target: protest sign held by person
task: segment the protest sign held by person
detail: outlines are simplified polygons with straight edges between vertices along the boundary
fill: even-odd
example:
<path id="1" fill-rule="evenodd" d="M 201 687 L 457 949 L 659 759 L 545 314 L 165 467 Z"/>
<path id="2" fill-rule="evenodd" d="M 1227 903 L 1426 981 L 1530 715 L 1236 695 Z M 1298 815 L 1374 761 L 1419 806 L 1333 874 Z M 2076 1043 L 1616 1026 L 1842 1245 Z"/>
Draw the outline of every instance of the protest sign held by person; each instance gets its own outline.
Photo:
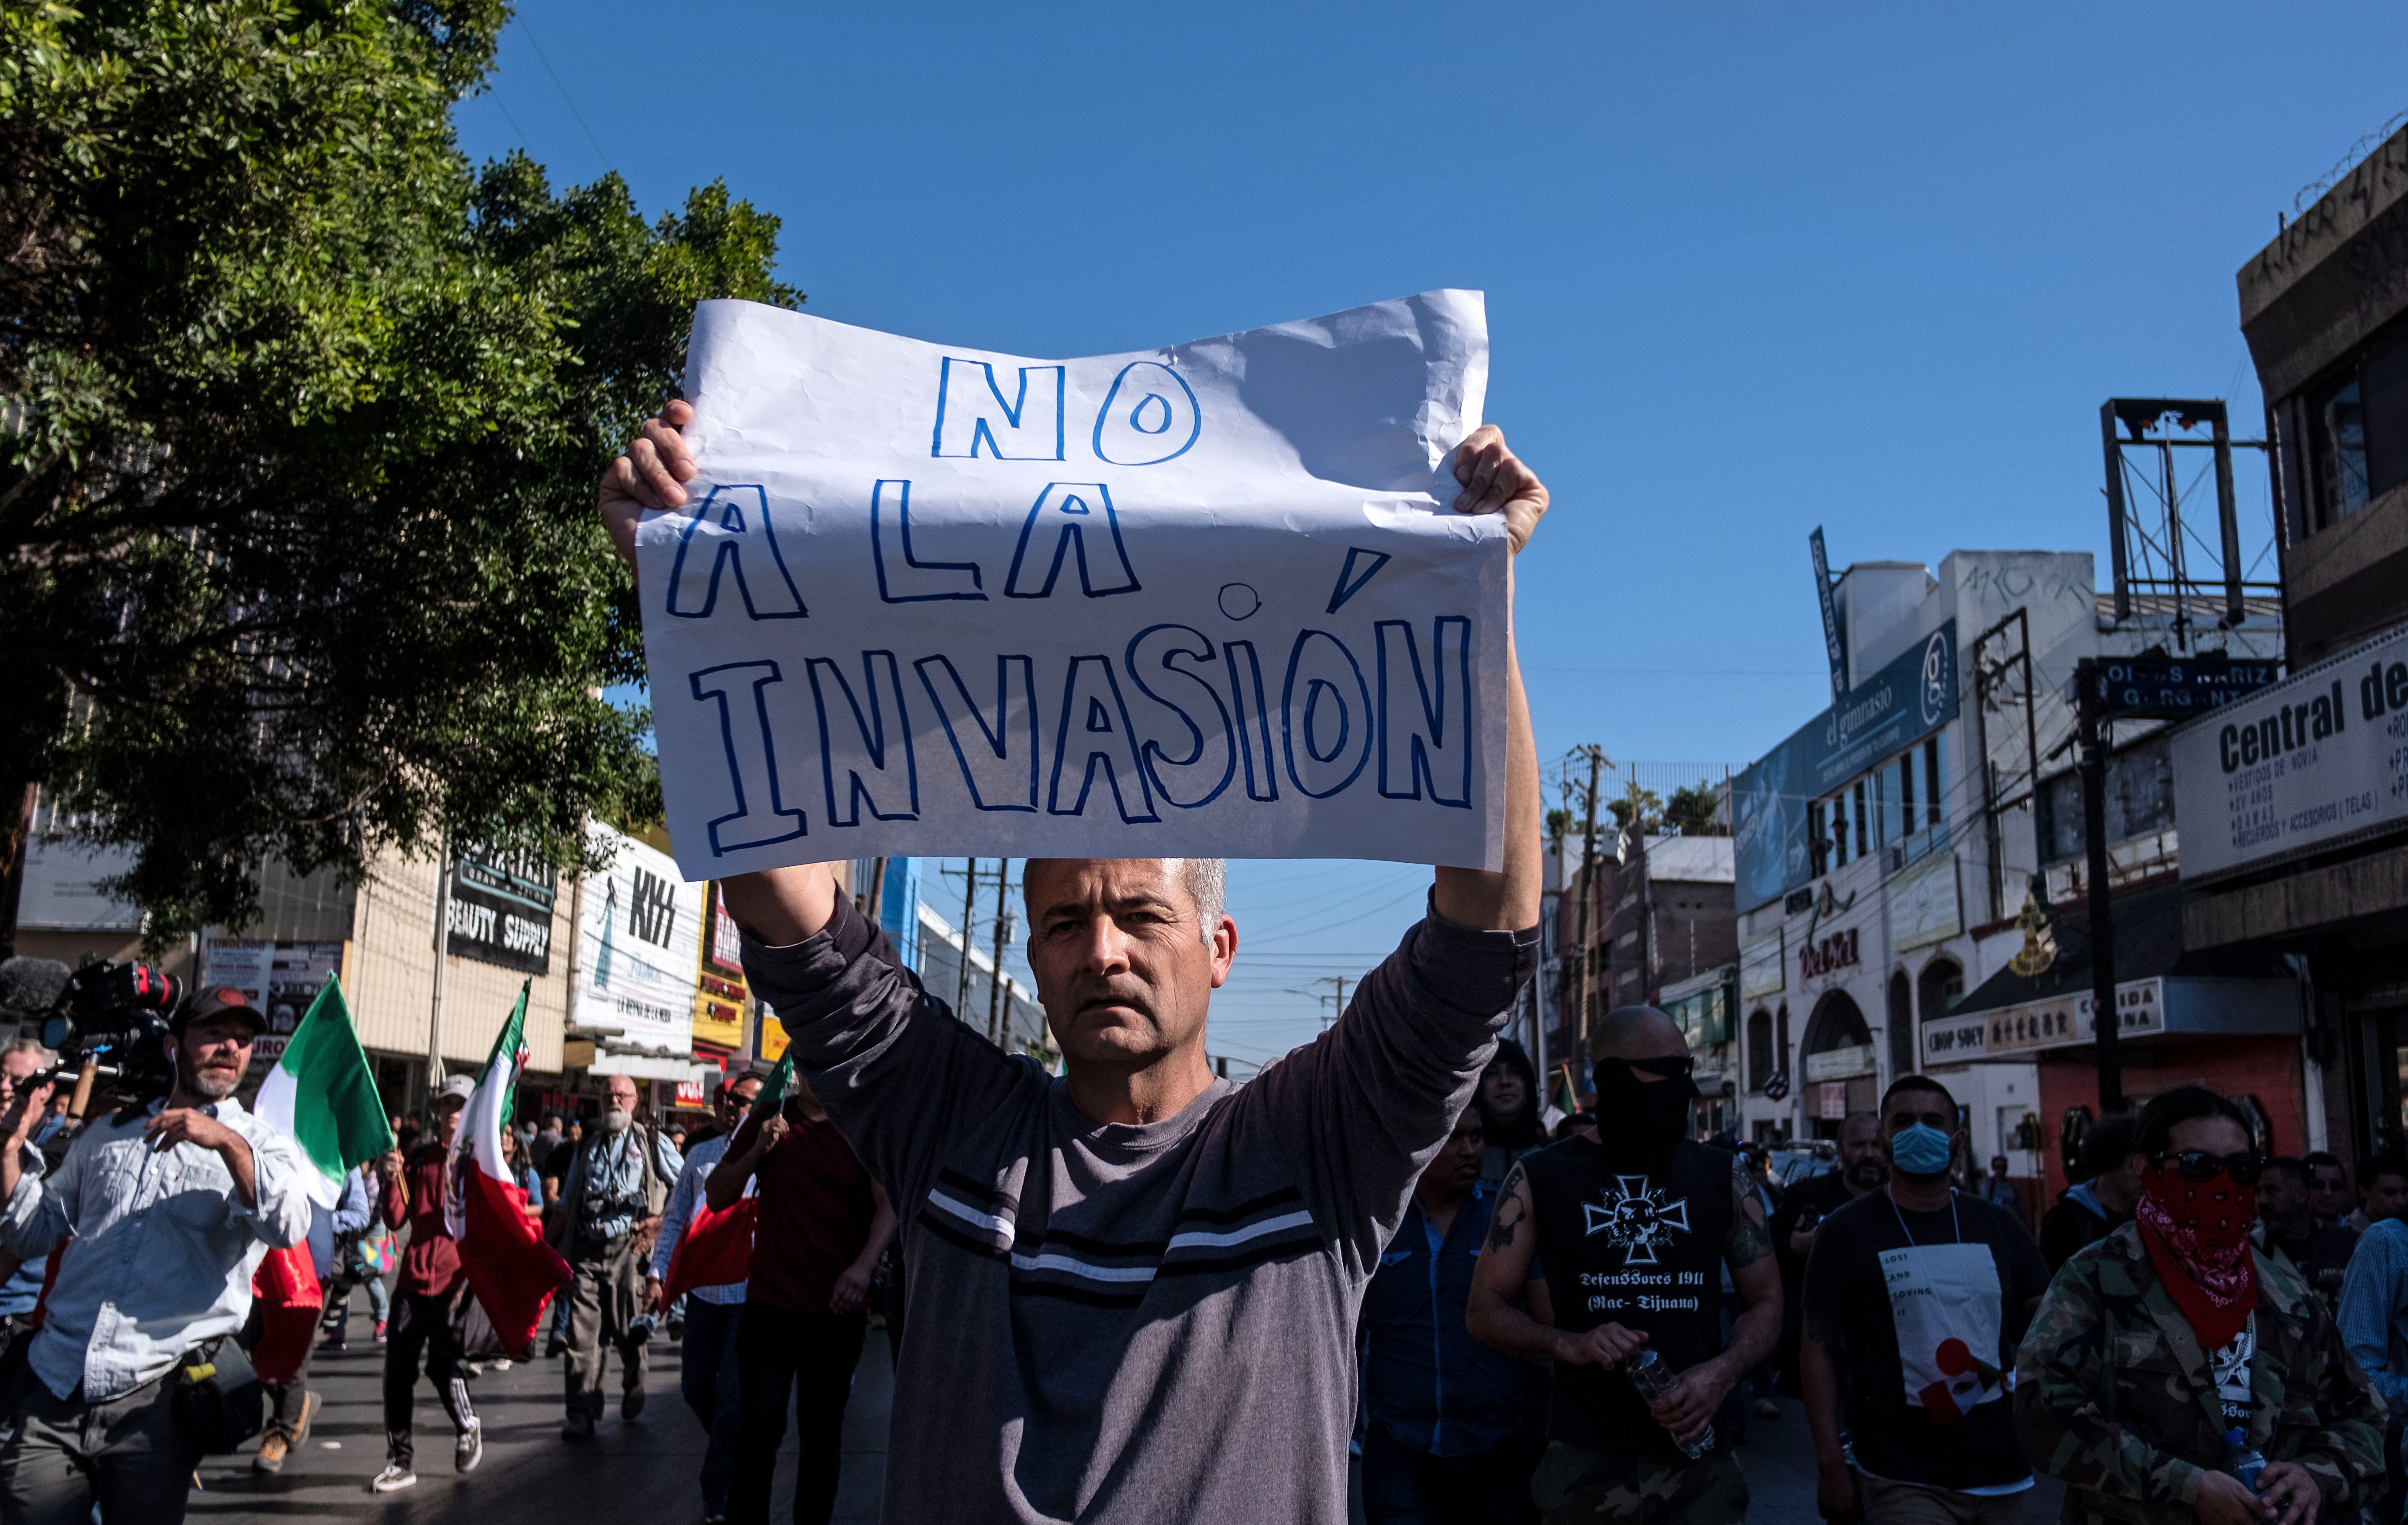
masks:
<path id="1" fill-rule="evenodd" d="M 1062 1077 L 996 1050 L 926 993 L 821 863 L 738 873 L 723 881 L 752 987 L 778 1011 L 810 1087 L 902 1216 L 911 1324 L 951 1335 L 903 1342 L 886 1475 L 887 1517 L 976 1521 L 1342 1518 L 1355 1380 L 1349 1317 L 1424 1166 L 1465 1106 L 1537 955 L 1541 849 L 1536 755 L 1507 626 L 1487 634 L 1498 661 L 1499 800 L 1461 856 L 1498 868 L 1440 866 L 1427 914 L 1364 984 L 1335 1027 L 1240 1089 L 1214 1076 L 1204 1054 L 1207 1006 L 1239 954 L 1218 858 L 1040 858 L 1028 866 L 1029 961 L 1065 1060 Z M 1410 445 L 1421 477 L 1408 510 L 1466 520 L 1453 554 L 1469 563 L 1524 545 L 1546 507 L 1546 491 L 1495 429 L 1416 402 L 1392 428 L 1367 408 L 1365 437 Z M 710 460 L 679 432 L 696 413 L 677 403 L 605 474 L 599 507 L 631 558 L 646 511 L 681 509 Z M 681 618 L 655 605 L 670 568 L 648 559 L 639 581 L 650 626 Z M 719 726 L 716 708 L 662 716 L 665 757 L 678 728 Z M 1229 836 L 1255 851 L 1329 850 L 1301 837 L 1283 842 Z M 1389 511 L 1356 491 L 1361 523 Z M 1211 847 L 1212 831 L 1185 828 L 1181 845 Z M 1104 540 L 1086 540 L 1091 574 Z"/>

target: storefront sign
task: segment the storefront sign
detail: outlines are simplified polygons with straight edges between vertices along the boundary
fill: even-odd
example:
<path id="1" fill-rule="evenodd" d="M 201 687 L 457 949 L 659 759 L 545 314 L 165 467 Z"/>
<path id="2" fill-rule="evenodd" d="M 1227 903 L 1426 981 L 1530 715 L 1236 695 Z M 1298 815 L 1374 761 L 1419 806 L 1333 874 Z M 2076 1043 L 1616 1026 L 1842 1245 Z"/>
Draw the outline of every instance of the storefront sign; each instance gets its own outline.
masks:
<path id="1" fill-rule="evenodd" d="M 1956 716 L 1958 706 L 1956 626 L 1953 619 L 1875 673 L 1739 776 L 1732 784 L 1736 887 L 1740 910 L 1753 909 L 1804 885 L 1813 876 L 1808 838 L 1808 805 L 1834 792 L 1869 768 L 1927 736 Z"/>
<path id="2" fill-rule="evenodd" d="M 1778 994 L 1785 987 L 1785 967 L 1784 961 L 1784 930 L 1777 926 L 1770 931 L 1742 945 L 1740 952 L 1740 976 L 1742 999 L 1747 1000 Z"/>
<path id="3" fill-rule="evenodd" d="M 1802 978 L 1811 979 L 1859 963 L 1858 943 L 1858 929 L 1853 928 L 1829 933 L 1799 950 Z"/>
<path id="4" fill-rule="evenodd" d="M 2177 820 L 2181 823 L 2180 872 L 2188 882 L 2303 853 L 2408 820 L 2408 626 L 2365 646 L 2304 670 L 2280 684 L 2231 702 L 2175 731 L 2171 744 Z"/>
<path id="5" fill-rule="evenodd" d="M 1847 1086 L 1843 1083 L 1819 1085 L 1817 1088 L 1817 1118 L 1828 1121 L 1843 1121 L 1847 1115 Z"/>
<path id="6" fill-rule="evenodd" d="M 1871 1043 L 1864 1043 L 1837 1048 L 1807 1056 L 1805 1061 L 1806 1076 L 1810 1082 L 1826 1082 L 1875 1072 L 1875 1050 Z"/>
<path id="7" fill-rule="evenodd" d="M 1924 1035 L 1927 1057 L 1966 1058 L 2095 1042 L 2092 996 L 2086 990 L 1928 1025 Z M 2119 1033 L 2128 1038 L 2166 1032 L 2164 980 L 2153 977 L 2118 985 Z"/>
<path id="8" fill-rule="evenodd" d="M 452 869 L 449 951 L 458 956 L 533 974 L 548 974 L 557 881 L 556 871 L 526 854 L 482 848 L 463 848 L 456 856 Z"/>
<path id="9" fill-rule="evenodd" d="M 1892 951 L 1901 953 L 1954 938 L 1962 930 L 1954 852 L 1934 853 L 1890 880 L 1886 890 Z"/>
<path id="10" fill-rule="evenodd" d="M 1717 983 L 1687 996 L 1665 1002 L 1665 1011 L 1680 1027 L 1694 1055 L 1731 1041 L 1732 1033 L 1730 985 Z"/>
<path id="11" fill-rule="evenodd" d="M 707 910 L 693 1033 L 697 1043 L 732 1050 L 742 1042 L 744 1008 L 748 996 L 740 957 L 740 933 L 721 899 L 721 886 L 716 882 L 708 886 Z"/>

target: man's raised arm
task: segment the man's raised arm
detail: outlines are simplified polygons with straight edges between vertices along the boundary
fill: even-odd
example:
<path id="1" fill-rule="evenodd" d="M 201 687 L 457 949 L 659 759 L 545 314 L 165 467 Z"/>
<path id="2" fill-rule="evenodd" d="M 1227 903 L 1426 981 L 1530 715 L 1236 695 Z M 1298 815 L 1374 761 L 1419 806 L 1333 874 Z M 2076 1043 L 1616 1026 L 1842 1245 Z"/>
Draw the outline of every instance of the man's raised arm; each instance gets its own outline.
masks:
<path id="1" fill-rule="evenodd" d="M 1510 624 L 1512 583 L 1509 568 L 1506 797 L 1502 868 L 1497 872 L 1448 868 L 1436 870 L 1433 903 L 1439 914 L 1460 925 L 1485 930 L 1517 930 L 1538 923 L 1541 907 L 1541 800 L 1534 739 Z M 1456 453 L 1455 472 L 1463 488 L 1454 506 L 1465 513 L 1502 512 L 1511 551 L 1517 555 L 1548 506 L 1548 492 L 1536 475 L 1507 448 L 1499 429 L 1485 424 L 1466 439 Z"/>
<path id="2" fill-rule="evenodd" d="M 637 573 L 636 535 L 644 512 L 681 507 L 689 499 L 682 483 L 694 480 L 699 468 L 681 430 L 695 417 L 691 404 L 679 400 L 668 403 L 658 417 L 647 420 L 638 435 L 603 474 L 598 486 L 597 506 L 617 554 Z M 789 946 L 819 934 L 835 917 L 838 891 L 828 864 L 810 864 L 738 875 L 721 882 L 728 911 L 743 930 L 765 946 Z"/>

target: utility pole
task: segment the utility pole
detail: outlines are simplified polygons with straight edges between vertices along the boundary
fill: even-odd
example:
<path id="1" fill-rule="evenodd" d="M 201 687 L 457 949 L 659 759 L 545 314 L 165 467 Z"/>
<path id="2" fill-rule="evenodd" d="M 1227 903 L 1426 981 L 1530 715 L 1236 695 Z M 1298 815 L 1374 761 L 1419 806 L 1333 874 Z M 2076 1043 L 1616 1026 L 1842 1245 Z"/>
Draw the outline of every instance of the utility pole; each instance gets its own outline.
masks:
<path id="1" fill-rule="evenodd" d="M 1594 862 L 1597 840 L 1597 814 L 1601 770 L 1607 761 L 1599 746 L 1591 743 L 1574 749 L 1574 756 L 1584 756 L 1589 764 L 1584 800 L 1584 848 L 1580 867 L 1578 950 L 1580 958 L 1579 1002 L 1573 1026 L 1576 1037 L 1584 1042 L 1588 1029 L 1591 974 L 1594 958 L 1590 942 L 1595 875 Z"/>
<path id="2" fill-rule="evenodd" d="M 978 858 L 966 859 L 966 883 L 963 921 L 960 928 L 958 989 L 954 1011 L 957 1019 L 964 1019 L 969 992 L 971 961 L 970 957 L 976 893 L 979 882 Z"/>
<path id="3" fill-rule="evenodd" d="M 992 975 L 990 981 L 989 1029 L 990 1041 L 1009 1051 L 1008 1027 L 1003 1015 L 1004 951 L 1011 932 L 1010 914 L 1006 902 L 1010 859 L 997 859 Z"/>
<path id="4" fill-rule="evenodd" d="M 432 1130 L 434 1097 L 445 1078 L 441 1054 L 441 1023 L 447 968 L 452 885 L 452 845 L 448 839 L 438 867 L 438 882 L 436 895 L 435 963 L 432 988 L 427 1071 L 427 1103 L 423 1114 Z"/>
<path id="5" fill-rule="evenodd" d="M 2104 813 L 2108 727 L 2089 683 L 2078 683 L 2078 716 L 2083 753 L 2081 777 L 2084 798 L 2089 931 L 2091 945 L 2094 1020 L 2100 1114 L 2102 1117 L 2123 1111 L 2120 1048 L 2120 1019 L 2114 963 L 2112 913 L 2109 903 L 2110 865 Z"/>
<path id="6" fill-rule="evenodd" d="M 1312 986 L 1335 985 L 1335 994 L 1312 989 L 1291 989 L 1289 993 L 1312 996 L 1326 1012 L 1331 1011 L 1334 1003 L 1334 1014 L 1324 1016 L 1322 1025 L 1326 1031 L 1338 1015 L 1342 1015 L 1347 986 L 1354 982 L 1346 976 L 1326 976 L 1310 982 Z"/>

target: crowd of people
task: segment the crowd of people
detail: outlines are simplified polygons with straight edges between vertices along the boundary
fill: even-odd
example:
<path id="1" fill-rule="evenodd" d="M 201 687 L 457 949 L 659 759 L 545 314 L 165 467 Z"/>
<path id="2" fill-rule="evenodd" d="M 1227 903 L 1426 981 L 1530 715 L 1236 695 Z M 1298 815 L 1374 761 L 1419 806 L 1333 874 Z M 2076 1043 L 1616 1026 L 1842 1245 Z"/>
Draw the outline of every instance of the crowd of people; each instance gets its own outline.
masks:
<path id="1" fill-rule="evenodd" d="M 884 1518 L 975 1525 L 1341 1520 L 1353 1453 L 1371 1521 L 1737 1521 L 1750 1501 L 1732 1446 L 1778 1389 L 1804 1395 L 1827 1518 L 1911 1522 L 2014 1518 L 2037 1474 L 2062 1479 L 2073 1519 L 2313 1525 L 2319 1518 L 2396 1518 L 2398 1413 L 2408 1406 L 2408 1166 L 2368 1161 L 2345 1219 L 2329 1158 L 2263 1159 L 2233 1102 L 2186 1085 L 2092 1130 L 2086 1177 L 2030 1235 L 2003 1168 L 1960 1183 L 1965 1115 L 1942 1080 L 1907 1074 L 1841 1129 L 1834 1171 L 1782 1190 L 1742 1145 L 1694 1137 L 1695 1066 L 1680 1026 L 1652 1006 L 1609 1010 L 1589 1024 L 1594 1105 L 1543 1131 L 1528 1059 L 1497 1038 L 1539 959 L 1541 796 L 1526 702 L 1510 662 L 1499 866 L 1436 868 L 1426 911 L 1326 1032 L 1236 1086 L 1206 1057 L 1206 1014 L 1240 943 L 1218 859 L 1031 859 L 1026 956 L 1063 1060 L 1059 1074 L 997 1049 L 930 995 L 825 863 L 724 879 L 749 983 L 786 1029 L 796 1083 L 767 1106 L 743 1075 L 722 1089 L 716 1125 L 677 1141 L 639 1117 L 634 1085 L 614 1076 L 595 1122 L 519 1131 L 504 1158 L 560 1269 L 544 1350 L 562 1362 L 566 1445 L 595 1434 L 615 1355 L 622 1424 L 645 1412 L 648 1341 L 660 1319 L 686 1335 L 683 1394 L 708 1433 L 698 1480 L 705 1517 L 764 1525 L 789 1414 L 804 1443 L 793 1518 L 826 1521 L 838 1489 L 840 1425 L 876 1299 L 895 1354 Z M 329 1300 L 325 1343 L 345 1342 L 351 1290 L 368 1286 L 385 1361 L 383 1493 L 413 1486 L 418 1380 L 434 1384 L 464 1474 L 484 1455 L 467 1378 L 513 1351 L 482 1317 L 444 1205 L 470 1081 L 451 1081 L 325 1203 L 300 1146 L 235 1098 L 264 1021 L 236 989 L 213 987 L 176 1008 L 163 1049 L 173 1085 L 67 1129 L 23 1057 L 0 1113 L 0 1287 L 60 1252 L 0 1362 L 0 1525 L 180 1520 L 195 1459 L 230 1452 L 263 1257 L 307 1244 Z M 599 507 L 624 555 L 645 511 L 679 507 L 695 472 L 674 403 L 605 475 Z M 1454 455 L 1460 512 L 1498 514 L 1517 554 L 1546 510 L 1546 490 L 1485 425 Z M 316 1410 L 304 1363 L 271 1385 L 256 1466 L 280 1467 Z M 750 1216 L 749 1252 L 710 1278 L 680 1277 L 678 1251 Z"/>

